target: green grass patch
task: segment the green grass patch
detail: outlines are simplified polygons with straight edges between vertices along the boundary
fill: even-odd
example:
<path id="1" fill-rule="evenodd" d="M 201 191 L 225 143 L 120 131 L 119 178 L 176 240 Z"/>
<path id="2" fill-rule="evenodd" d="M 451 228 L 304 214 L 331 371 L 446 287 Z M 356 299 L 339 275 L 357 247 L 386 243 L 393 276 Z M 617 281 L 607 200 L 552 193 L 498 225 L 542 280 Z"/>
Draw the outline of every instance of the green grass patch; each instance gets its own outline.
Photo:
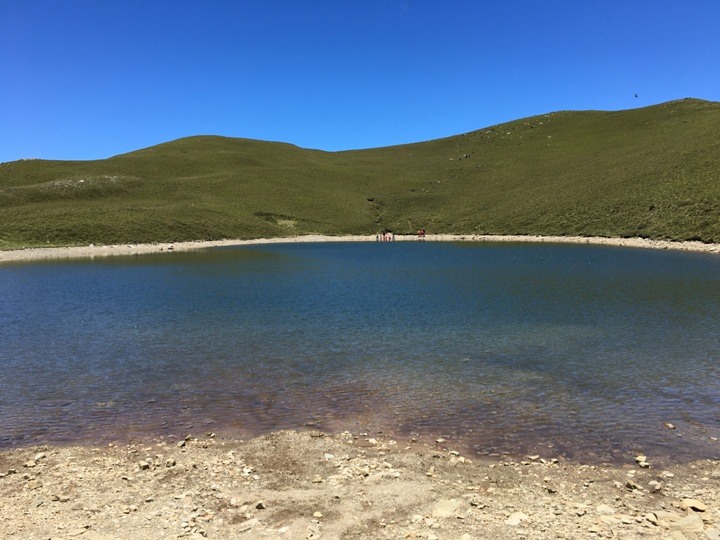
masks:
<path id="1" fill-rule="evenodd" d="M 615 112 L 558 112 L 515 121 L 448 138 L 392 147 L 334 153 L 303 149 L 286 144 L 211 136 L 186 138 L 98 161 L 62 161 L 28 160 L 0 164 L 0 248 L 269 237 L 307 234 L 372 234 L 385 227 L 406 234 L 425 226 L 429 233 L 475 233 L 624 236 L 720 242 L 720 103 L 686 99 L 640 109 Z"/>

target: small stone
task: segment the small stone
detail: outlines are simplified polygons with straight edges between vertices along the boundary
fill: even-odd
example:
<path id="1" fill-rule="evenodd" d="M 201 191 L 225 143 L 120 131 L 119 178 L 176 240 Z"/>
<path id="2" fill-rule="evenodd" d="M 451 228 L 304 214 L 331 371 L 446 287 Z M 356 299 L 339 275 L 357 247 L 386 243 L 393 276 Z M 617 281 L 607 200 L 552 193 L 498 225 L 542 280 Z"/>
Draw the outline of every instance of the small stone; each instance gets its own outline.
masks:
<path id="1" fill-rule="evenodd" d="M 608 515 L 604 515 L 600 517 L 600 521 L 606 525 L 612 526 L 621 524 L 621 520 L 615 517 L 615 516 Z"/>
<path id="2" fill-rule="evenodd" d="M 697 512 L 704 512 L 708 509 L 707 505 L 700 501 L 695 499 L 683 499 L 680 504 L 680 508 L 683 510 L 691 509 Z"/>
<path id="3" fill-rule="evenodd" d="M 177 442 L 177 447 L 181 448 L 186 446 L 186 441 L 184 440 Z"/>
<path id="4" fill-rule="evenodd" d="M 250 530 L 255 526 L 258 525 L 259 521 L 256 517 L 252 519 L 248 520 L 240 524 L 238 528 L 239 532 L 246 532 Z"/>
<path id="5" fill-rule="evenodd" d="M 615 511 L 613 508 L 606 504 L 601 504 L 596 507 L 597 514 L 598 513 L 602 515 L 611 515 L 615 513 Z"/>
<path id="6" fill-rule="evenodd" d="M 315 484 L 323 483 L 323 479 L 321 476 L 317 475 L 312 478 L 311 482 Z"/>
<path id="7" fill-rule="evenodd" d="M 139 469 L 144 470 L 146 470 L 150 468 L 150 464 L 146 461 L 139 461 L 138 464 Z"/>
<path id="8" fill-rule="evenodd" d="M 628 480 L 626 483 L 626 488 L 632 491 L 641 489 L 640 488 L 640 487 L 637 483 L 632 480 Z"/>
<path id="9" fill-rule="evenodd" d="M 47 455 L 43 452 L 41 452 L 37 454 L 33 458 L 35 462 L 39 461 L 45 458 L 46 456 Z"/>
<path id="10" fill-rule="evenodd" d="M 637 455 L 635 459 L 638 464 L 642 463 L 647 461 L 647 457 L 645 455 L 639 454 L 641 455 Z"/>
<path id="11" fill-rule="evenodd" d="M 514 512 L 505 520 L 504 524 L 511 526 L 517 526 L 524 521 L 528 519 L 528 516 L 522 512 Z"/>
<path id="12" fill-rule="evenodd" d="M 660 527 L 668 528 L 670 524 L 675 522 L 679 520 L 681 516 L 672 512 L 661 511 L 654 512 L 657 517 Z"/>
<path id="13" fill-rule="evenodd" d="M 172 467 L 176 465 L 176 460 L 171 458 L 167 458 L 169 459 L 166 459 L 165 464 L 166 467 Z"/>
<path id="14" fill-rule="evenodd" d="M 28 461 L 23 464 L 23 467 L 28 468 L 33 468 L 37 465 L 35 461 Z"/>
<path id="15" fill-rule="evenodd" d="M 693 513 L 688 515 L 673 523 L 671 523 L 669 527 L 671 531 L 678 531 L 684 533 L 702 533 L 704 529 L 704 524 L 702 519 L 698 515 Z"/>
<path id="16" fill-rule="evenodd" d="M 28 489 L 33 490 L 37 489 L 43 486 L 43 483 L 39 480 L 30 480 L 27 485 Z"/>
<path id="17" fill-rule="evenodd" d="M 652 490 L 655 492 L 661 491 L 661 490 L 663 486 L 662 482 L 660 482 L 656 480 L 653 480 L 648 483 Z"/>
<path id="18" fill-rule="evenodd" d="M 268 508 L 264 502 L 265 501 L 260 500 L 255 504 L 255 508 L 261 510 Z"/>
<path id="19" fill-rule="evenodd" d="M 665 422 L 664 425 L 667 429 L 673 430 L 677 428 L 676 427 L 674 424 L 667 422 Z"/>
<path id="20" fill-rule="evenodd" d="M 441 444 L 446 442 L 447 441 L 443 438 L 438 438 L 437 440 L 436 438 L 436 443 Z"/>
<path id="21" fill-rule="evenodd" d="M 658 518 L 656 514 L 651 512 L 652 513 L 647 513 L 644 517 L 644 519 L 653 525 L 658 526 L 659 524 Z"/>
<path id="22" fill-rule="evenodd" d="M 465 502 L 455 499 L 445 499 L 437 502 L 434 506 L 432 512 L 432 517 L 437 518 L 445 518 L 460 514 L 465 506 Z"/>
<path id="23" fill-rule="evenodd" d="M 91 529 L 88 529 L 83 538 L 89 540 L 114 540 L 113 537 L 101 534 Z"/>
<path id="24" fill-rule="evenodd" d="M 313 513 L 313 517 L 316 518 L 322 518 L 323 516 L 323 514 L 321 512 L 317 511 Z"/>

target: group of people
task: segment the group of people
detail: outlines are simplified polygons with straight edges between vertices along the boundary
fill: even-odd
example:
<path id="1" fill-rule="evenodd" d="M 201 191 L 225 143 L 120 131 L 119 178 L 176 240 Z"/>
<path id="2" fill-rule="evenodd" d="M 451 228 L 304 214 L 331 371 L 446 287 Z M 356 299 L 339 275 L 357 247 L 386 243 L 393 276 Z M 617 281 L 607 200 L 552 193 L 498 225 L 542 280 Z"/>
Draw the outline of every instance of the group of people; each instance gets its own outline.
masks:
<path id="1" fill-rule="evenodd" d="M 389 241 L 394 241 L 395 237 L 394 233 L 388 229 L 384 229 L 376 235 L 376 241 L 380 241 L 384 242 Z M 426 230 L 423 228 L 417 231 L 418 240 L 422 241 L 425 240 Z"/>
<path id="2" fill-rule="evenodd" d="M 382 232 L 377 235 L 376 236 L 376 240 L 384 242 L 389 241 L 394 241 L 395 237 L 394 238 L 394 234 L 391 230 L 385 229 Z"/>

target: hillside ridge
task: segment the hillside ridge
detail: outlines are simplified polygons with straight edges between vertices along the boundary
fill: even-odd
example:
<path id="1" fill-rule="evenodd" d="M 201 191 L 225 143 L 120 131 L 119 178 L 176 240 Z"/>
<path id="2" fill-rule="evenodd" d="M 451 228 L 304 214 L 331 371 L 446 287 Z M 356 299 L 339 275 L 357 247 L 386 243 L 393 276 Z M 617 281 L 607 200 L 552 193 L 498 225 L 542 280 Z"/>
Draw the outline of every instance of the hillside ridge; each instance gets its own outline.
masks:
<path id="1" fill-rule="evenodd" d="M 371 234 L 385 227 L 404 234 L 423 227 L 434 233 L 583 235 L 720 242 L 720 103 L 690 98 L 640 108 L 617 111 L 558 111 L 515 120 L 448 137 L 388 147 L 331 152 L 303 148 L 287 143 L 209 135 L 187 137 L 103 159 L 90 161 L 23 160 L 0 164 L 0 248 L 272 237 L 308 234 Z"/>

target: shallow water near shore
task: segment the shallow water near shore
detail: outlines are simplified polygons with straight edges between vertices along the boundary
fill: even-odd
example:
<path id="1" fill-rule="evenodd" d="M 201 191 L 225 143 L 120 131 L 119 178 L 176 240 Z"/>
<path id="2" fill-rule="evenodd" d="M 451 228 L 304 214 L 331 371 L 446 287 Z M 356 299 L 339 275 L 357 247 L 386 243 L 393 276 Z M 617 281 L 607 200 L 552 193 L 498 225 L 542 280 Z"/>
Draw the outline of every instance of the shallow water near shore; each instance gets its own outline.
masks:
<path id="1" fill-rule="evenodd" d="M 124 439 L 151 434 L 201 432 L 252 434 L 310 424 L 321 429 L 378 432 L 400 436 L 442 437 L 479 453 L 533 453 L 587 460 L 624 460 L 640 450 L 657 459 L 679 461 L 720 456 L 720 390 L 720 259 L 718 255 L 576 245 L 402 242 L 259 245 L 109 259 L 42 262 L 0 267 L 0 446 Z"/>

